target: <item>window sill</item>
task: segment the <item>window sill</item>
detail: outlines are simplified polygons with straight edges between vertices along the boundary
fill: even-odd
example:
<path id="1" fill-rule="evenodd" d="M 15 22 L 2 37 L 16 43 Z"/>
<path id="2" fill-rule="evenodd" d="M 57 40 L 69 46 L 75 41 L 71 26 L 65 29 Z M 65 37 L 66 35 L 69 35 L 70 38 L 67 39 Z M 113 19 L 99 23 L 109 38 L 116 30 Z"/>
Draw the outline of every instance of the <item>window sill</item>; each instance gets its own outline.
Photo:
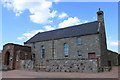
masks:
<path id="1" fill-rule="evenodd" d="M 64 57 L 64 59 L 67 59 L 69 57 Z"/>
<path id="2" fill-rule="evenodd" d="M 77 44 L 78 46 L 83 44 Z"/>

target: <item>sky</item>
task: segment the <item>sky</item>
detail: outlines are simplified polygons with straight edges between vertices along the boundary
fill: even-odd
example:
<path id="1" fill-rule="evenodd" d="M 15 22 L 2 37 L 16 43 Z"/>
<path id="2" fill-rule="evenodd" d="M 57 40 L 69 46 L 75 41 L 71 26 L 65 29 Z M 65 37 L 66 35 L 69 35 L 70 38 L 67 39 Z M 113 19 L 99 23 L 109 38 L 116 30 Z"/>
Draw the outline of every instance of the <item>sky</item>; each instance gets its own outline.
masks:
<path id="1" fill-rule="evenodd" d="M 42 32 L 56 29 L 61 28 L 67 27 L 73 25 L 85 23 L 95 21 L 97 20 L 97 16 L 96 13 L 98 10 L 98 8 L 101 8 L 102 11 L 104 11 L 104 17 L 106 33 L 107 41 L 107 45 L 108 49 L 118 52 L 118 41 L 119 43 L 118 36 L 118 3 L 116 2 L 59 2 L 59 0 L 54 0 L 57 2 L 52 2 L 44 0 L 29 0 L 32 2 L 28 2 L 28 0 L 4 0 L 2 2 L 2 45 L 6 44 L 7 43 L 12 43 L 21 44 L 23 45 L 25 41 L 26 41 L 39 32 Z M 2 46 L 0 46 L 0 49 L 2 49 Z"/>

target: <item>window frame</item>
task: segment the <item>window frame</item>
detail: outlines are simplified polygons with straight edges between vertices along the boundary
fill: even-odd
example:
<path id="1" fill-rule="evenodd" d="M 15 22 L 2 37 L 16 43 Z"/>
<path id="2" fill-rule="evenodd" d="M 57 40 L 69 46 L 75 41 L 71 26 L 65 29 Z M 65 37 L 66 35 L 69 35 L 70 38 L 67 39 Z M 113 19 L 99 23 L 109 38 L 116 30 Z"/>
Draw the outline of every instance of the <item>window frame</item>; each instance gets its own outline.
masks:
<path id="1" fill-rule="evenodd" d="M 35 43 L 32 43 L 32 48 L 35 48 Z"/>
<path id="2" fill-rule="evenodd" d="M 32 60 L 35 59 L 35 54 L 32 54 Z"/>
<path id="3" fill-rule="evenodd" d="M 82 54 L 81 50 L 77 50 L 77 55 L 80 57 L 82 57 Z"/>
<path id="4" fill-rule="evenodd" d="M 78 46 L 80 44 L 82 44 L 81 41 L 81 37 L 77 37 L 77 42 Z"/>
<path id="5" fill-rule="evenodd" d="M 41 47 L 41 58 L 45 58 L 45 46 L 43 44 Z"/>
<path id="6" fill-rule="evenodd" d="M 69 45 L 66 43 L 64 43 L 64 57 L 68 57 L 69 53 Z"/>

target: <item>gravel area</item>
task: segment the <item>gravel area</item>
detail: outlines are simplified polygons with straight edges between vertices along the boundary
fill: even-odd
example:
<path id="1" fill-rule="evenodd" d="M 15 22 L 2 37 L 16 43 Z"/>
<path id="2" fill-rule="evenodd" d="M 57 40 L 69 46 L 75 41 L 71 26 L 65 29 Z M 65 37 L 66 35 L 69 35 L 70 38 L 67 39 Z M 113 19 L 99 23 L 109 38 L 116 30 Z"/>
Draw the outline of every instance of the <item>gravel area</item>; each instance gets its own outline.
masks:
<path id="1" fill-rule="evenodd" d="M 5 78 L 118 78 L 118 67 L 115 66 L 115 68 L 114 66 L 110 72 L 106 72 L 94 73 L 72 73 L 58 72 L 36 72 L 32 71 L 18 70 L 4 71 L 2 73 L 2 77 Z"/>

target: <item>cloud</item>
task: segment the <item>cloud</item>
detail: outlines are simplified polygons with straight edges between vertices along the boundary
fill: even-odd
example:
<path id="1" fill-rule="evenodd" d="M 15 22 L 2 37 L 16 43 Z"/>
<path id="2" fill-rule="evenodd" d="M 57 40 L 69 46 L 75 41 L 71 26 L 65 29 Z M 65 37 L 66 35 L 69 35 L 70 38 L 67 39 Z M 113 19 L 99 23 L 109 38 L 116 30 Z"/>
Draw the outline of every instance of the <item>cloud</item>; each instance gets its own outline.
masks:
<path id="1" fill-rule="evenodd" d="M 68 27 L 69 26 L 78 24 L 80 21 L 77 17 L 71 18 L 73 17 L 70 17 L 66 20 L 65 20 L 58 25 L 60 29 L 61 28 Z"/>
<path id="2" fill-rule="evenodd" d="M 63 12 L 64 13 L 61 13 L 58 17 L 61 19 L 69 16 L 67 14 Z"/>
<path id="3" fill-rule="evenodd" d="M 22 36 L 21 37 L 17 37 L 18 40 L 29 39 L 39 32 L 44 32 L 44 30 L 35 30 L 22 34 Z"/>
<path id="4" fill-rule="evenodd" d="M 54 2 L 60 2 L 60 0 L 51 0 Z"/>
<path id="5" fill-rule="evenodd" d="M 90 21 L 85 20 L 81 22 L 81 24 L 84 23 L 88 23 Z"/>
<path id="6" fill-rule="evenodd" d="M 54 30 L 55 28 L 51 26 L 45 26 L 43 27 L 47 30 L 45 31 Z"/>
<path id="7" fill-rule="evenodd" d="M 17 37 L 18 40 L 21 40 L 25 38 L 24 36 L 20 37 Z"/>
<path id="8" fill-rule="evenodd" d="M 39 32 L 49 31 L 50 30 L 54 30 L 55 28 L 51 26 L 47 25 L 48 26 L 44 26 L 45 30 L 33 30 L 26 33 L 23 33 L 21 37 L 17 37 L 18 40 L 29 39 Z"/>
<path id="9" fill-rule="evenodd" d="M 96 20 L 97 20 L 97 17 L 96 16 L 91 19 Z"/>
<path id="10" fill-rule="evenodd" d="M 53 20 L 49 20 L 49 23 L 53 23 Z"/>
<path id="11" fill-rule="evenodd" d="M 51 11 L 53 12 L 49 15 L 53 18 L 56 16 L 57 16 L 57 11 Z"/>
<path id="12" fill-rule="evenodd" d="M 69 17 L 68 19 L 63 21 L 64 22 L 59 23 L 58 28 L 63 28 L 68 27 L 74 25 L 76 25 L 89 22 L 90 21 L 85 20 L 81 20 L 77 17 Z"/>
<path id="13" fill-rule="evenodd" d="M 20 11 L 21 12 L 16 13 L 16 16 L 20 16 L 20 14 L 24 13 Z"/>
<path id="14" fill-rule="evenodd" d="M 20 16 L 20 14 L 21 14 L 26 10 L 28 10 L 31 14 L 29 16 L 30 20 L 35 23 L 42 24 L 44 24 L 49 23 L 49 19 L 54 18 L 56 15 L 57 11 L 56 10 L 52 10 L 50 9 L 52 6 L 52 1 L 44 0 L 2 0 L 2 5 L 3 3 L 4 7 L 6 7 L 12 10 L 16 13 L 16 16 Z M 59 1 L 57 0 L 53 0 L 57 2 Z"/>
<path id="15" fill-rule="evenodd" d="M 107 39 L 107 45 L 110 47 L 118 47 L 120 45 L 120 41 L 118 40 L 112 40 L 114 39 L 110 36 L 108 36 Z"/>
<path id="16" fill-rule="evenodd" d="M 118 46 L 120 42 L 120 41 L 112 41 L 108 42 L 110 46 Z"/>

